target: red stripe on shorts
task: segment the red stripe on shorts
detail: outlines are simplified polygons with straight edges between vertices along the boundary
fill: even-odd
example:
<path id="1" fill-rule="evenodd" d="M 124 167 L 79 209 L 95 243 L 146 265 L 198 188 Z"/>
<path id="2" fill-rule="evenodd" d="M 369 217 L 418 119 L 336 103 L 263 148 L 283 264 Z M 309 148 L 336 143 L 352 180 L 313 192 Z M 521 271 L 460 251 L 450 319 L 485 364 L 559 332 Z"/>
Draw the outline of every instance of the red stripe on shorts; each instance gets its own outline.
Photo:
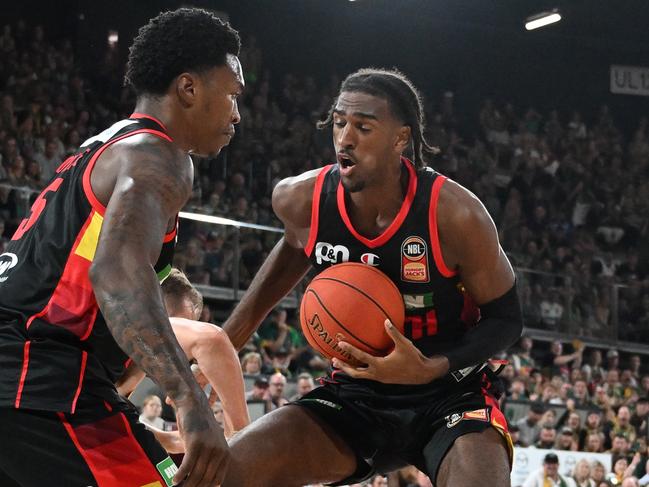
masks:
<path id="1" fill-rule="evenodd" d="M 76 426 L 71 425 L 63 414 L 59 413 L 62 422 L 71 439 L 91 471 L 97 482 L 97 487 L 138 487 L 156 482 L 165 483 L 133 434 L 127 419 L 121 412 L 95 422 Z"/>

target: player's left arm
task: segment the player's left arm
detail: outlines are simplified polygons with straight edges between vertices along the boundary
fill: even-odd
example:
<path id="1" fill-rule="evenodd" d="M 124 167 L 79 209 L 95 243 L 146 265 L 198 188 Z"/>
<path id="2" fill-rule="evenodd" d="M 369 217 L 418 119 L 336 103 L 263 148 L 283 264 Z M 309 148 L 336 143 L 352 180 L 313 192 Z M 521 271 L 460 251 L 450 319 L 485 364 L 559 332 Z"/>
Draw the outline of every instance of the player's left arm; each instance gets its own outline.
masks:
<path id="1" fill-rule="evenodd" d="M 444 185 L 448 187 L 448 197 L 454 208 L 453 212 L 446 210 L 447 218 L 438 213 L 441 227 L 440 232 L 444 249 L 452 249 L 444 257 L 458 272 L 462 283 L 468 293 L 479 307 L 481 319 L 476 325 L 465 333 L 461 341 L 444 355 L 448 362 L 448 370 L 453 371 L 483 362 L 514 344 L 520 337 L 523 325 L 521 309 L 517 294 L 513 269 L 498 240 L 498 234 L 494 223 L 483 204 L 470 192 L 450 180 Z"/>
<path id="2" fill-rule="evenodd" d="M 365 366 L 355 367 L 334 358 L 333 364 L 351 376 L 395 384 L 425 384 L 456 370 L 481 363 L 510 346 L 520 337 L 522 330 L 522 315 L 515 287 L 515 277 L 511 266 L 499 243 L 496 228 L 486 209 L 474 195 L 454 182 L 448 181 L 443 187 L 437 214 L 438 226 L 446 266 L 457 271 L 466 290 L 480 308 L 481 320 L 443 355 L 425 356 L 387 320 L 385 324 L 387 333 L 395 343 L 393 352 L 384 357 L 375 357 L 341 341 L 338 345 Z"/>

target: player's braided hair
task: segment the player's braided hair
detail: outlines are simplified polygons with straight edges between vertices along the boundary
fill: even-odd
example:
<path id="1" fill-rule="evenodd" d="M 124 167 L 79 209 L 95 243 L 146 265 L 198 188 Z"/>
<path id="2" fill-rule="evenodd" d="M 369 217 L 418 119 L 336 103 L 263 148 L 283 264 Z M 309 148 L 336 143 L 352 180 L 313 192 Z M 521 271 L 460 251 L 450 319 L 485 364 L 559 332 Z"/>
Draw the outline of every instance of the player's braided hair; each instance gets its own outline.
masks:
<path id="1" fill-rule="evenodd" d="M 181 8 L 176 10 L 161 13 L 139 29 L 138 34 L 130 48 L 125 77 L 125 84 L 133 87 L 138 96 L 144 94 L 161 95 L 165 93 L 173 79 L 181 73 L 191 71 L 199 73 L 211 68 L 226 64 L 226 54 L 239 55 L 240 39 L 237 31 L 210 12 L 197 8 Z"/>
<path id="2" fill-rule="evenodd" d="M 413 151 L 413 161 L 416 167 L 422 167 L 426 165 L 425 152 L 433 154 L 439 151 L 428 143 L 424 135 L 425 119 L 421 96 L 410 80 L 402 73 L 395 69 L 390 70 L 374 68 L 364 68 L 349 75 L 341 84 L 340 92 L 359 92 L 386 99 L 394 116 L 401 120 L 405 125 L 411 128 Z M 334 101 L 325 120 L 320 121 L 317 125 L 319 129 L 331 126 L 333 122 L 333 113 L 337 100 Z"/>

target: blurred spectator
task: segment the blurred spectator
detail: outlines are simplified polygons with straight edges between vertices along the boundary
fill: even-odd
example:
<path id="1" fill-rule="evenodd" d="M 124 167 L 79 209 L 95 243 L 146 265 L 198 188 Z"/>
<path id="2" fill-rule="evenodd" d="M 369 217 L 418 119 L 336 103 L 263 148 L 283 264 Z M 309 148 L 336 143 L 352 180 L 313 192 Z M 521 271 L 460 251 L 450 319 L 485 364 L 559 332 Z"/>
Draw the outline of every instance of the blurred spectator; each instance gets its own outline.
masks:
<path id="1" fill-rule="evenodd" d="M 635 411 L 631 418 L 630 422 L 640 437 L 649 438 L 649 398 L 645 397 L 640 397 L 635 405 Z"/>
<path id="2" fill-rule="evenodd" d="M 164 430 L 165 421 L 161 418 L 162 408 L 162 403 L 160 398 L 156 395 L 150 395 L 146 397 L 145 396 L 142 407 L 142 411 L 139 417 L 139 421 L 144 424 L 149 425 L 161 430 Z"/>
<path id="3" fill-rule="evenodd" d="M 591 349 L 587 363 L 583 365 L 582 370 L 585 376 L 585 380 L 588 382 L 597 382 L 603 380 L 606 371 L 602 367 L 602 355 L 600 350 L 596 349 Z"/>
<path id="4" fill-rule="evenodd" d="M 243 357 L 241 361 L 242 368 L 243 374 L 250 375 L 257 375 L 261 373 L 262 366 L 262 362 L 261 355 L 256 352 L 247 352 Z"/>
<path id="5" fill-rule="evenodd" d="M 269 374 L 276 373 L 274 372 L 280 373 L 286 377 L 291 377 L 292 375 L 289 369 L 291 361 L 291 355 L 288 349 L 284 348 L 280 348 L 279 350 L 269 352 L 270 364 L 266 368 L 265 372 Z"/>
<path id="6" fill-rule="evenodd" d="M 224 414 L 222 404 L 218 401 L 212 406 L 212 410 L 214 414 L 214 416 L 216 420 L 223 429 L 224 423 Z"/>
<path id="7" fill-rule="evenodd" d="M 544 459 L 542 468 L 531 473 L 525 481 L 522 487 L 569 487 L 573 485 L 572 480 L 559 474 L 559 459 L 557 455 L 553 453 L 547 453 Z"/>
<path id="8" fill-rule="evenodd" d="M 628 439 L 622 434 L 618 434 L 612 438 L 611 447 L 608 451 L 614 458 L 621 457 L 625 457 L 629 454 L 630 443 Z"/>
<path id="9" fill-rule="evenodd" d="M 570 396 L 573 400 L 576 407 L 582 407 L 587 406 L 590 402 L 590 397 L 586 381 L 582 380 L 576 380 L 573 385 Z"/>
<path id="10" fill-rule="evenodd" d="M 612 472 L 609 473 L 606 478 L 613 485 L 621 485 L 623 481 L 626 476 L 629 463 L 626 457 L 621 457 L 617 456 L 619 457 L 614 457 L 614 462 Z"/>
<path id="11" fill-rule="evenodd" d="M 636 436 L 636 431 L 634 427 L 631 423 L 631 414 L 629 408 L 625 406 L 621 406 L 618 411 L 614 419 L 605 426 L 604 430 L 605 434 L 608 434 L 612 440 L 616 437 L 621 436 L 627 439 L 628 443 L 634 443 Z"/>
<path id="12" fill-rule="evenodd" d="M 37 152 L 34 157 L 35 162 L 39 163 L 41 170 L 41 180 L 46 183 L 52 179 L 58 166 L 63 162 L 63 159 L 58 151 L 58 147 L 55 141 L 50 140 L 46 142 L 44 152 Z"/>
<path id="13" fill-rule="evenodd" d="M 589 433 L 586 437 L 585 443 L 585 447 L 581 449 L 583 451 L 596 453 L 600 453 L 604 451 L 603 434 L 596 432 L 592 432 L 594 433 Z"/>
<path id="14" fill-rule="evenodd" d="M 262 376 L 258 376 L 254 381 L 253 386 L 251 390 L 246 392 L 246 401 L 255 400 L 266 400 L 268 395 L 269 383 L 268 379 Z"/>
<path id="15" fill-rule="evenodd" d="M 591 478 L 591 466 L 587 459 L 580 459 L 576 464 L 573 471 L 572 478 L 574 482 L 575 487 L 595 487 L 595 482 Z"/>
<path id="16" fill-rule="evenodd" d="M 524 376 L 529 376 L 531 370 L 536 367 L 535 361 L 530 354 L 533 347 L 533 341 L 531 337 L 525 336 L 520 339 L 520 350 L 512 356 L 512 364 L 517 375 Z"/>
<path id="17" fill-rule="evenodd" d="M 606 358 L 607 356 L 607 370 L 610 371 L 612 370 L 619 371 L 619 353 L 616 349 L 612 349 L 607 352 Z"/>
<path id="18" fill-rule="evenodd" d="M 554 448 L 558 450 L 573 451 L 577 451 L 578 445 L 574 438 L 574 433 L 571 428 L 566 426 L 561 429 L 560 433 L 557 438 L 555 443 Z"/>
<path id="19" fill-rule="evenodd" d="M 563 347 L 562 343 L 558 340 L 552 341 L 550 352 L 545 357 L 542 363 L 543 368 L 549 370 L 550 375 L 562 375 L 568 378 L 570 369 L 567 365 L 572 363 L 572 366 L 577 368 L 581 366 L 581 360 L 583 352 L 583 348 L 578 348 L 571 354 L 566 354 L 562 355 Z"/>
<path id="20" fill-rule="evenodd" d="M 284 405 L 288 403 L 288 399 L 284 396 L 284 392 L 287 380 L 283 374 L 279 373 L 274 373 L 270 378 L 268 391 L 267 396 L 271 403 L 271 409 L 275 409 Z"/>
<path id="21" fill-rule="evenodd" d="M 313 377 L 310 373 L 303 373 L 298 376 L 297 381 L 297 388 L 296 393 L 290 400 L 291 402 L 299 400 L 303 396 L 314 389 L 315 385 Z"/>
<path id="22" fill-rule="evenodd" d="M 537 448 L 544 449 L 550 449 L 554 448 L 557 437 L 556 429 L 554 427 L 552 423 L 544 423 L 539 433 L 539 440 L 533 445 Z M 570 431 L 570 436 L 572 433 Z"/>
<path id="23" fill-rule="evenodd" d="M 596 485 L 599 487 L 601 483 L 606 481 L 606 471 L 607 473 L 605 466 L 601 462 L 596 460 L 592 462 L 591 467 L 591 476 Z"/>
<path id="24" fill-rule="evenodd" d="M 536 440 L 540 431 L 541 427 L 539 423 L 543 414 L 545 413 L 545 408 L 543 404 L 538 402 L 532 403 L 525 417 L 520 419 L 516 424 L 520 432 L 519 434 L 520 442 L 524 445 L 528 446 L 533 444 Z"/>

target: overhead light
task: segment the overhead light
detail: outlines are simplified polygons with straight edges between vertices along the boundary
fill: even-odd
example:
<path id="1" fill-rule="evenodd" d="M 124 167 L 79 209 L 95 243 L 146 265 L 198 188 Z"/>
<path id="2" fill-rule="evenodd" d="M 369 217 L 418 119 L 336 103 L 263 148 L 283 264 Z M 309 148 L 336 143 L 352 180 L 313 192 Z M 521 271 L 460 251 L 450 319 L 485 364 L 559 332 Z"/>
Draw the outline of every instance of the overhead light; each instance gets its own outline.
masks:
<path id="1" fill-rule="evenodd" d="M 108 33 L 107 40 L 110 47 L 114 47 L 117 45 L 119 37 L 118 32 L 114 30 L 109 30 Z"/>
<path id="2" fill-rule="evenodd" d="M 527 18 L 526 20 L 525 27 L 528 31 L 540 28 L 560 21 L 562 18 L 557 9 L 549 12 L 543 12 Z"/>

